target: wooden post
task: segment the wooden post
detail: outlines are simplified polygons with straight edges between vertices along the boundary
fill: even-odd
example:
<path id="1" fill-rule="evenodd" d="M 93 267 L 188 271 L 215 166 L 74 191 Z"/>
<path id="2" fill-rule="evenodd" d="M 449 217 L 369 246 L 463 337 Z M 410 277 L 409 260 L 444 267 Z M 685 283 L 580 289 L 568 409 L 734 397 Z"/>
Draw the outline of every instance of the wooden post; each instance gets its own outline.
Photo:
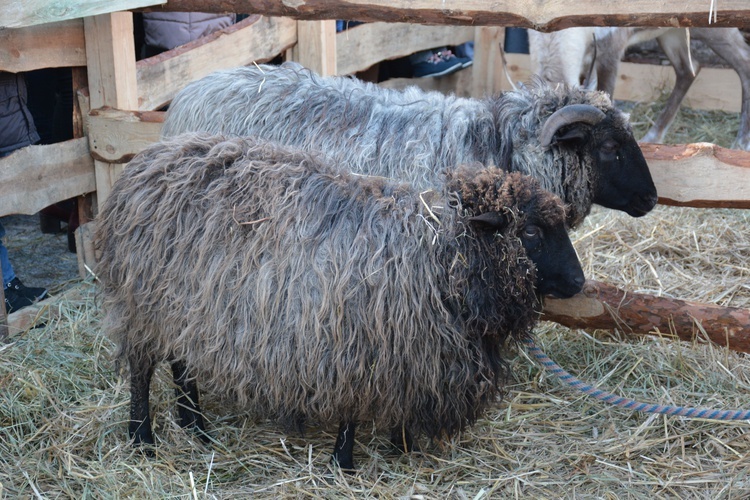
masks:
<path id="1" fill-rule="evenodd" d="M 298 36 L 297 44 L 292 50 L 292 59 L 323 76 L 329 76 L 337 74 L 336 50 L 336 31 L 335 20 L 328 20 L 324 21 L 301 21 L 297 22 Z"/>
<path id="2" fill-rule="evenodd" d="M 132 12 L 117 12 L 84 18 L 84 27 L 91 110 L 106 106 L 127 110 L 138 109 L 135 50 L 134 45 Z M 108 196 L 114 181 L 124 166 L 96 161 L 97 205 L 101 206 Z"/>
<path id="3" fill-rule="evenodd" d="M 505 29 L 501 27 L 476 27 L 475 31 L 474 50 L 474 62 L 472 66 L 472 97 L 479 98 L 499 92 L 505 79 L 500 50 L 500 46 L 504 39 Z"/>

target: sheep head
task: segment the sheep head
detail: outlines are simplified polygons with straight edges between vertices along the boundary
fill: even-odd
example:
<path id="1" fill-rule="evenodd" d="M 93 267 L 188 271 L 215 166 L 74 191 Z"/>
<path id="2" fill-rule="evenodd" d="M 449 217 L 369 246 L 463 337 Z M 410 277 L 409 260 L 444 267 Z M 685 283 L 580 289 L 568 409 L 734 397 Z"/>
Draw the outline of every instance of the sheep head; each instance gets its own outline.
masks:
<path id="1" fill-rule="evenodd" d="M 540 144 L 544 147 L 554 146 L 572 152 L 579 151 L 580 157 L 588 157 L 591 164 L 591 180 L 593 191 L 593 202 L 605 207 L 623 211 L 634 217 L 643 216 L 653 208 L 657 201 L 657 193 L 647 164 L 633 134 L 626 115 L 612 107 L 604 111 L 592 105 L 584 104 L 572 104 L 559 109 L 546 120 L 540 131 L 539 138 Z"/>
<path id="2" fill-rule="evenodd" d="M 563 298 L 572 296 L 582 289 L 584 277 L 579 261 L 566 230 L 565 209 L 560 199 L 549 191 L 543 190 L 534 178 L 515 172 L 510 174 L 498 168 L 463 167 L 448 173 L 447 187 L 457 192 L 463 206 L 473 214 L 469 220 L 478 232 L 487 232 L 504 237 L 514 237 L 520 240 L 528 257 L 536 267 L 536 290 L 539 295 L 552 295 Z"/>

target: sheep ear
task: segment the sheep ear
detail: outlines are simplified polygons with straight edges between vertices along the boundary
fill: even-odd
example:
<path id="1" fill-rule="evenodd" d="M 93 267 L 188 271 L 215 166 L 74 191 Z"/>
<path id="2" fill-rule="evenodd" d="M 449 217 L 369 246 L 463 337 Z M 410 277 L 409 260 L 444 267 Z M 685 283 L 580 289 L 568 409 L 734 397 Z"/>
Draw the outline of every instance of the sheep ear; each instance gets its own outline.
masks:
<path id="1" fill-rule="evenodd" d="M 480 229 L 495 231 L 502 229 L 507 225 L 507 218 L 497 212 L 488 212 L 472 217 L 469 220 L 473 223 Z"/>
<path id="2" fill-rule="evenodd" d="M 563 142 L 574 141 L 578 141 L 586 139 L 588 135 L 586 126 L 581 124 L 576 124 L 568 129 L 563 133 L 556 134 L 553 138 L 552 143 L 554 144 Z"/>

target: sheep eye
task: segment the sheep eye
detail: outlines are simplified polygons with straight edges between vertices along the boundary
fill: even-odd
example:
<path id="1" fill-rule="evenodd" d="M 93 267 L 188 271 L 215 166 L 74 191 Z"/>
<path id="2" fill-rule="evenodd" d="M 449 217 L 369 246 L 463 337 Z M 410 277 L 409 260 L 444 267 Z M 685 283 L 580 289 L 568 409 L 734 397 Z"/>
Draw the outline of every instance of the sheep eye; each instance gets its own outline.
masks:
<path id="1" fill-rule="evenodd" d="M 537 226 L 533 224 L 526 225 L 524 228 L 522 237 L 527 240 L 535 240 L 541 237 L 541 229 Z"/>
<path id="2" fill-rule="evenodd" d="M 615 154 L 619 148 L 619 144 L 618 144 L 614 141 L 609 140 L 607 141 L 606 141 L 602 144 L 601 149 L 602 153 L 607 154 Z"/>

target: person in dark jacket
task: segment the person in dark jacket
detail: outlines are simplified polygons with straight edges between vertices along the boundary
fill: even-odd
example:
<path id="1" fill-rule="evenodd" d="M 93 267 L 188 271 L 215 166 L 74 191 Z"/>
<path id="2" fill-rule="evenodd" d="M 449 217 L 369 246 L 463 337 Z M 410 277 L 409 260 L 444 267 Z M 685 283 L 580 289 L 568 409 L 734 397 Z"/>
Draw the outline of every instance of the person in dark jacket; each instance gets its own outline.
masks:
<path id="1" fill-rule="evenodd" d="M 0 72 L 0 157 L 6 156 L 18 149 L 36 143 L 40 139 L 31 114 L 27 106 L 27 91 L 23 74 Z M 16 311 L 46 297 L 48 292 L 45 288 L 29 287 L 25 286 L 15 274 L 13 267 L 9 259 L 7 248 L 3 244 L 2 239 L 5 235 L 5 229 L 0 222 L 0 267 L 2 271 L 2 279 L 6 312 L 11 313 Z"/>
<path id="2" fill-rule="evenodd" d="M 232 25 L 236 20 L 236 14 L 222 14 L 195 12 L 149 12 L 143 14 L 144 50 L 143 57 L 151 57 Z"/>

